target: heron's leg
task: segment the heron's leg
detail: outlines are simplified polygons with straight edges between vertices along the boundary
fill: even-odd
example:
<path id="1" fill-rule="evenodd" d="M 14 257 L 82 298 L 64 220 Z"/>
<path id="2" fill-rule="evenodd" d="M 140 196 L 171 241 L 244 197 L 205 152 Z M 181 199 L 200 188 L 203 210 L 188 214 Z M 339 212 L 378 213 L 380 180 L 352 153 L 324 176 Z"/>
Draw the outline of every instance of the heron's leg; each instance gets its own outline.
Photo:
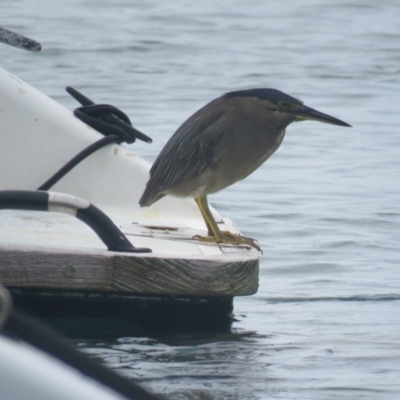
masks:
<path id="1" fill-rule="evenodd" d="M 209 242 L 223 243 L 237 245 L 245 244 L 255 248 L 261 252 L 261 248 L 256 244 L 254 239 L 245 237 L 227 232 L 221 232 L 209 208 L 206 195 L 203 197 L 199 197 L 194 199 L 197 204 L 205 222 L 209 232 L 209 235 L 213 235 L 215 237 L 206 237 L 196 236 L 200 241 Z"/>
<path id="2" fill-rule="evenodd" d="M 194 199 L 198 206 L 207 227 L 210 236 L 213 235 L 217 240 L 221 240 L 222 238 L 222 234 L 209 208 L 207 198 L 206 196 L 202 197 L 199 197 Z"/>

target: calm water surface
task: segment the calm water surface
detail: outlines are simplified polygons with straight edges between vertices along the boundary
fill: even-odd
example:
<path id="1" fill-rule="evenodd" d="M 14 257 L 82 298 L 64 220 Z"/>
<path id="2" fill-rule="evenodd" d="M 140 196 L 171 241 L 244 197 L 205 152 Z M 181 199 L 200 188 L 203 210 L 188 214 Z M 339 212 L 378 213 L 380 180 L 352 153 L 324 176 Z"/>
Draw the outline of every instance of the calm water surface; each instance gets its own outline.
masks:
<path id="1" fill-rule="evenodd" d="M 400 79 L 400 3 L 395 0 L 301 0 L 294 2 L 230 1 L 175 2 L 149 1 L 76 1 L 2 0 L 2 25 L 41 41 L 44 51 L 35 55 L 2 45 L 0 49 L 1 65 L 70 108 L 77 104 L 64 92 L 64 86 L 73 85 L 93 99 L 118 105 L 130 116 L 136 127 L 154 138 L 153 146 L 137 142 L 135 151 L 152 161 L 178 125 L 205 103 L 227 91 L 252 87 L 275 87 L 301 99 L 310 106 L 349 122 L 355 128 L 349 129 L 311 122 L 290 125 L 283 144 L 274 156 L 249 178 L 211 197 L 211 203 L 224 215 L 232 218 L 246 235 L 257 238 L 265 253 L 261 257 L 260 287 L 256 296 L 235 299 L 235 320 L 228 332 L 189 331 L 178 328 L 162 331 L 139 325 L 94 338 L 82 332 L 73 342 L 116 370 L 171 399 L 400 399 L 400 118 L 399 107 Z"/>

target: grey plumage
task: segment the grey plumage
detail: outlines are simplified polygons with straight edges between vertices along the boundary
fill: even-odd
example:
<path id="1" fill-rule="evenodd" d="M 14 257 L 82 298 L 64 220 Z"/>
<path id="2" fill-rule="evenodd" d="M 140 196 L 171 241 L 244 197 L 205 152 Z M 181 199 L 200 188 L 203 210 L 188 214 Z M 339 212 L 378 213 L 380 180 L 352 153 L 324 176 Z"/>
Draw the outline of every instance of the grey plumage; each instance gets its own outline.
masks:
<path id="1" fill-rule="evenodd" d="M 303 105 L 301 101 L 275 89 L 252 89 L 228 93 L 212 101 L 199 110 L 183 123 L 169 140 L 155 161 L 150 171 L 150 178 L 139 202 L 141 206 L 149 206 L 168 194 L 181 197 L 193 197 L 198 203 L 208 228 L 215 236 L 219 235 L 210 216 L 205 216 L 207 205 L 206 196 L 227 187 L 249 175 L 271 156 L 280 145 L 284 137 L 286 128 L 290 123 L 307 119 L 343 126 L 349 126 L 347 123 Z"/>

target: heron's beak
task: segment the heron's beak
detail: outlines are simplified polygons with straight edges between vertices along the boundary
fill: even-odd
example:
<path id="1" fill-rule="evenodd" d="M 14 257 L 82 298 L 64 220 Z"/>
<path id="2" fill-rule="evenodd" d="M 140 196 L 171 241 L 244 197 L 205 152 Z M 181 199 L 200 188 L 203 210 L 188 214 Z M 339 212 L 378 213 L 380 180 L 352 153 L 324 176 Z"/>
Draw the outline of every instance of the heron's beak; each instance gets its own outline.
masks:
<path id="1" fill-rule="evenodd" d="M 312 108 L 303 105 L 297 108 L 293 109 L 289 111 L 296 116 L 296 121 L 307 120 L 312 120 L 330 124 L 342 126 L 351 127 L 352 126 L 343 121 L 336 118 L 320 112 Z"/>

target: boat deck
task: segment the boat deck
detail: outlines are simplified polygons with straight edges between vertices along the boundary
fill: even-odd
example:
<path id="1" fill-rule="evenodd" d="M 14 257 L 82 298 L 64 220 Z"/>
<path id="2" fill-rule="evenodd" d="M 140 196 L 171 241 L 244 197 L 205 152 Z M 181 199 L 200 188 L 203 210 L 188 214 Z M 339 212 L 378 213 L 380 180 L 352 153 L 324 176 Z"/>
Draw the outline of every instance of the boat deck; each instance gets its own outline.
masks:
<path id="1" fill-rule="evenodd" d="M 140 304 L 142 308 L 150 303 L 185 305 L 210 305 L 216 311 L 228 311 L 233 297 L 254 294 L 258 289 L 258 253 L 245 247 L 221 246 L 199 243 L 192 236 L 194 232 L 159 230 L 151 236 L 150 230 L 143 227 L 143 235 L 126 235 L 136 247 L 152 247 L 153 253 L 125 253 L 108 251 L 98 237 L 82 222 L 64 214 L 9 210 L 2 210 L 0 216 L 2 235 L 0 242 L 0 282 L 10 288 L 14 296 L 27 304 L 53 299 L 62 302 L 73 299 L 81 304 L 85 303 L 94 305 L 99 302 Z M 170 238 L 175 234 L 177 239 Z"/>

